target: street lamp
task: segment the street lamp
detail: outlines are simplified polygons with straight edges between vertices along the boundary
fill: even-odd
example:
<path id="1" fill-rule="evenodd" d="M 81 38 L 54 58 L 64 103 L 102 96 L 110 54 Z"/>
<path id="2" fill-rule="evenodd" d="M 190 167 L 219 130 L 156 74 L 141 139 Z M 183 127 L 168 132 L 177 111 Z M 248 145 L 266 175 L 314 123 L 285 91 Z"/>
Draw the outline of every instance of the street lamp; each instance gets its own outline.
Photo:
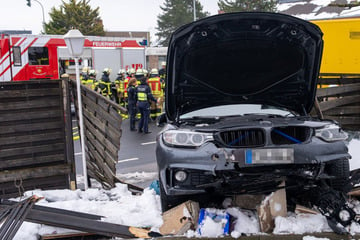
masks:
<path id="1" fill-rule="evenodd" d="M 85 152 L 85 137 L 84 133 L 83 114 L 82 110 L 81 87 L 79 72 L 79 58 L 82 54 L 84 49 L 84 44 L 85 38 L 79 30 L 75 29 L 70 31 L 64 35 L 64 39 L 70 55 L 74 57 L 75 61 L 76 79 L 77 91 L 77 95 L 79 114 L 79 122 L 81 143 L 82 161 L 83 166 L 84 186 L 85 190 L 88 190 L 87 171 L 86 159 Z"/>
<path id="2" fill-rule="evenodd" d="M 42 23 L 44 32 L 45 32 L 45 21 L 44 8 L 40 1 L 36 0 L 33 0 L 36 2 L 41 6 L 42 10 L 42 15 L 43 19 Z M 31 7 L 31 0 L 27 0 L 27 6 Z"/>

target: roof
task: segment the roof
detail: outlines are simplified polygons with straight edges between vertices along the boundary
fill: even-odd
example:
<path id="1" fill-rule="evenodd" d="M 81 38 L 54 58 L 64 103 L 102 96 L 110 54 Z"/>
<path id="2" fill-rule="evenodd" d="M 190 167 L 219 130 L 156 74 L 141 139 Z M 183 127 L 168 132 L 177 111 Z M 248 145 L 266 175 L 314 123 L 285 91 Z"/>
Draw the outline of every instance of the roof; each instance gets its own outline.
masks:
<path id="1" fill-rule="evenodd" d="M 278 12 L 290 15 L 309 20 L 319 19 L 338 18 L 353 16 L 357 16 L 360 17 L 360 6 L 355 6 L 360 4 L 360 3 L 356 2 L 353 4 L 346 0 L 290 0 L 282 0 L 278 6 Z"/>

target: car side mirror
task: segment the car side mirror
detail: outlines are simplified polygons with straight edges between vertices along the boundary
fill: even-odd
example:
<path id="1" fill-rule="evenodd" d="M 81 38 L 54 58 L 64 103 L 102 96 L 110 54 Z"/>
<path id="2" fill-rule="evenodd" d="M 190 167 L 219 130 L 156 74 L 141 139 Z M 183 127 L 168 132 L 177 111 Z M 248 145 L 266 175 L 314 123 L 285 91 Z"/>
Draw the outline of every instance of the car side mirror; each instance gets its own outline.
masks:
<path id="1" fill-rule="evenodd" d="M 157 126 L 162 127 L 166 122 L 167 124 L 167 118 L 165 113 L 162 113 L 158 118 Z"/>

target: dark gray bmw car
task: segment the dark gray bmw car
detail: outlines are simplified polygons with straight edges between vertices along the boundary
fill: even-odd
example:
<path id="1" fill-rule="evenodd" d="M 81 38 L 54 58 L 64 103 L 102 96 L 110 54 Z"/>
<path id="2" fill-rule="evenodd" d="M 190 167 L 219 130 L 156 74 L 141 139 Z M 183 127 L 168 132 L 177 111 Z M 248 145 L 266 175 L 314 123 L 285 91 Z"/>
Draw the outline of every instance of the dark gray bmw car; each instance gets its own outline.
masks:
<path id="1" fill-rule="evenodd" d="M 169 43 L 167 65 L 165 115 L 159 121 L 166 124 L 157 137 L 156 155 L 159 173 L 162 207 L 164 211 L 188 199 L 202 199 L 206 201 L 215 196 L 228 196 L 238 194 L 252 194 L 269 193 L 277 189 L 280 183 L 285 181 L 286 188 L 295 190 L 311 188 L 324 181 L 331 187 L 341 190 L 349 177 L 349 157 L 348 150 L 344 142 L 347 136 L 333 120 L 322 120 L 309 115 L 314 104 L 323 45 L 322 33 L 318 27 L 310 22 L 286 15 L 273 13 L 244 12 L 216 15 L 185 25 L 173 33 Z"/>

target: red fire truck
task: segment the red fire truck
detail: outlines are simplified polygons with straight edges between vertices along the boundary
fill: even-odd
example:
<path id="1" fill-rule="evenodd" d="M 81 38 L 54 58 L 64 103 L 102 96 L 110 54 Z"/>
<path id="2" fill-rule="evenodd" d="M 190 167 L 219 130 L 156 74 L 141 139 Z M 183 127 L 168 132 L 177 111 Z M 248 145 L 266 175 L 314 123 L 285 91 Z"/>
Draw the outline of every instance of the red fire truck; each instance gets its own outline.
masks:
<path id="1" fill-rule="evenodd" d="M 2 34 L 0 37 L 0 81 L 12 81 L 38 79 L 58 79 L 62 73 L 75 73 L 74 62 L 68 52 L 63 36 L 57 35 L 8 35 Z M 110 37 L 100 37 L 86 36 L 84 47 L 84 52 L 80 59 L 80 68 L 85 66 L 94 69 L 100 74 L 105 67 L 113 70 L 109 78 L 114 80 L 119 69 L 140 68 L 145 68 L 146 61 L 145 58 L 145 47 L 139 44 L 138 39 L 125 39 Z"/>

